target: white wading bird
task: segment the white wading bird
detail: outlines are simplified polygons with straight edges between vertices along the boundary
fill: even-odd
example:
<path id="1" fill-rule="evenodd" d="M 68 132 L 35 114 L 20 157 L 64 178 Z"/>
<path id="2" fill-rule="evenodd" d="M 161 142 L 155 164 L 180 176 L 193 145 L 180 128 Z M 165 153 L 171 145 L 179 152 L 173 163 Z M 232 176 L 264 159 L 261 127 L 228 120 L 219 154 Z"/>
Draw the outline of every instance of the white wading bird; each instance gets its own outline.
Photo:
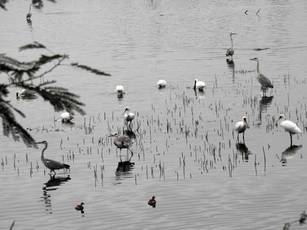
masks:
<path id="1" fill-rule="evenodd" d="M 292 135 L 294 134 L 298 134 L 302 133 L 301 129 L 293 122 L 289 120 L 287 120 L 286 121 L 285 116 L 284 114 L 280 114 L 279 119 L 279 125 L 283 128 L 284 128 L 286 132 L 289 132 L 290 136 L 290 146 L 292 146 Z"/>
<path id="2" fill-rule="evenodd" d="M 244 134 L 246 129 L 249 128 L 249 125 L 248 125 L 246 116 L 243 116 L 241 121 L 236 122 L 235 125 L 235 130 L 237 133 L 237 140 L 239 140 L 239 134 L 242 133 L 243 137 L 243 142 L 245 142 Z"/>

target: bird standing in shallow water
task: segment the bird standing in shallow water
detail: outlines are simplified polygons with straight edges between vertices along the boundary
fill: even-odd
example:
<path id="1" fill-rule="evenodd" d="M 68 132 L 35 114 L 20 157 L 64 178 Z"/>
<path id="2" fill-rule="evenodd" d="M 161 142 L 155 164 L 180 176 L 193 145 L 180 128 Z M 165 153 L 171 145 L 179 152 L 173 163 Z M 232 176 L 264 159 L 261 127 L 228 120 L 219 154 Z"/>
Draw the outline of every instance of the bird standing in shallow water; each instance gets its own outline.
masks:
<path id="1" fill-rule="evenodd" d="M 131 127 L 131 123 L 134 119 L 135 118 L 135 114 L 129 111 L 131 110 L 127 107 L 126 109 L 125 107 L 124 116 L 125 123 L 130 129 Z"/>
<path id="2" fill-rule="evenodd" d="M 160 89 L 165 88 L 167 84 L 166 80 L 161 80 L 163 79 L 159 80 L 158 79 L 157 85 L 159 90 Z"/>
<path id="3" fill-rule="evenodd" d="M 152 206 L 154 209 L 156 207 L 156 203 L 155 196 L 151 196 L 153 197 L 148 201 L 148 205 Z"/>
<path id="4" fill-rule="evenodd" d="M 123 98 L 124 93 L 125 94 L 123 85 L 117 85 L 115 89 L 117 93 L 117 97 L 119 98 Z"/>
<path id="5" fill-rule="evenodd" d="M 127 149 L 127 153 L 128 151 L 132 154 L 131 155 L 128 161 L 130 161 L 133 155 L 133 153 L 130 149 L 130 147 L 133 143 L 132 139 L 129 136 L 125 135 L 120 135 L 116 133 L 112 135 L 109 136 L 111 137 L 115 137 L 114 141 L 113 142 L 116 147 L 120 149 L 120 152 L 121 153 L 121 148 L 122 149 Z M 120 160 L 122 163 L 121 155 L 122 154 L 120 154 Z"/>
<path id="6" fill-rule="evenodd" d="M 292 146 L 292 135 L 294 134 L 298 134 L 302 133 L 301 129 L 293 122 L 289 120 L 287 120 L 286 121 L 285 116 L 284 114 L 280 114 L 279 118 L 278 122 L 279 120 L 279 125 L 283 128 L 284 128 L 286 132 L 289 132 L 290 136 L 290 146 Z"/>
<path id="7" fill-rule="evenodd" d="M 226 58 L 227 56 L 226 60 L 228 64 L 232 64 L 234 63 L 233 61 L 234 49 L 233 44 L 233 40 L 232 36 L 237 34 L 232 32 L 231 31 L 230 36 L 231 47 L 226 50 Z"/>
<path id="8" fill-rule="evenodd" d="M 260 73 L 259 60 L 258 58 L 254 58 L 249 60 L 256 61 L 257 63 L 257 79 L 261 86 L 261 89 L 263 92 L 264 97 L 266 94 L 267 89 L 269 88 L 273 88 L 273 85 L 271 81 L 266 77 L 262 74 Z"/>
<path id="9" fill-rule="evenodd" d="M 194 80 L 194 85 L 193 87 L 194 91 L 198 91 L 196 90 L 203 92 L 206 85 L 205 82 L 201 81 L 197 79 Z"/>
<path id="10" fill-rule="evenodd" d="M 237 135 L 237 140 L 239 140 L 239 134 L 242 133 L 243 137 L 243 142 L 245 142 L 244 134 L 246 129 L 249 128 L 249 125 L 248 125 L 246 116 L 243 116 L 242 119 L 242 121 L 240 121 L 236 122 L 235 126 L 235 130 L 238 134 Z"/>
<path id="11" fill-rule="evenodd" d="M 72 123 L 72 121 L 73 117 L 71 113 L 67 112 L 62 112 L 64 113 L 60 113 L 62 114 L 60 115 L 62 123 Z"/>
<path id="12" fill-rule="evenodd" d="M 48 142 L 46 141 L 42 141 L 40 142 L 36 142 L 36 144 L 43 144 L 45 145 L 42 151 L 41 156 L 41 160 L 45 166 L 49 169 L 50 169 L 50 176 L 51 176 L 53 172 L 53 178 L 56 175 L 55 170 L 64 169 L 69 169 L 70 167 L 69 165 L 53 160 L 45 158 L 44 156 L 44 152 L 47 148 L 48 146 Z"/>

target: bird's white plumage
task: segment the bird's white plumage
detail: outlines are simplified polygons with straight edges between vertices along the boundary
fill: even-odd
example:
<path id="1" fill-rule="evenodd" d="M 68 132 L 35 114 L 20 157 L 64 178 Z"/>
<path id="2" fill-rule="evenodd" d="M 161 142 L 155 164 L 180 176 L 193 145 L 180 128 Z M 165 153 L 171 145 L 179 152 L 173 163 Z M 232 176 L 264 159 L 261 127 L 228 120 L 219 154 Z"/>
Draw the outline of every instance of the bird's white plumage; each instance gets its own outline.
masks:
<path id="1" fill-rule="evenodd" d="M 235 131 L 239 133 L 241 133 L 245 131 L 248 127 L 248 125 L 246 121 L 246 117 L 244 116 L 243 116 L 241 121 L 236 122 L 235 125 Z"/>
<path id="2" fill-rule="evenodd" d="M 157 81 L 157 84 L 158 88 L 162 88 L 166 87 L 167 83 L 166 80 L 161 79 Z"/>
<path id="3" fill-rule="evenodd" d="M 124 92 L 124 88 L 123 85 L 117 85 L 115 89 L 117 91 L 115 92 L 122 93 Z"/>
<path id="4" fill-rule="evenodd" d="M 292 134 L 298 134 L 302 133 L 301 129 L 293 122 L 289 120 L 284 120 L 280 122 L 280 126 L 286 130 L 284 131 L 290 132 Z"/>
<path id="5" fill-rule="evenodd" d="M 135 118 L 135 114 L 129 111 L 131 110 L 128 108 L 126 108 L 124 114 L 125 121 L 130 122 Z"/>
<path id="6" fill-rule="evenodd" d="M 203 91 L 206 85 L 204 81 L 201 81 L 197 79 L 195 79 L 194 84 L 194 89 L 196 90 Z"/>
<path id="7" fill-rule="evenodd" d="M 60 114 L 60 115 L 62 122 L 70 122 L 73 118 L 72 114 L 66 111 Z"/>

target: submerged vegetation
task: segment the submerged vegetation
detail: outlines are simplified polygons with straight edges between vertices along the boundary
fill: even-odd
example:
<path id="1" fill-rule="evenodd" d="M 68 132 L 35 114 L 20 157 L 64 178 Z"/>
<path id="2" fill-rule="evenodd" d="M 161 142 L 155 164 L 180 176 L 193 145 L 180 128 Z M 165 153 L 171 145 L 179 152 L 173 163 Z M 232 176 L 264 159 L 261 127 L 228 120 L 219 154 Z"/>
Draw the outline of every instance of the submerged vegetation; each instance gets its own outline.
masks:
<path id="1" fill-rule="evenodd" d="M 15 140 L 23 140 L 24 143 L 29 146 L 33 146 L 35 141 L 31 134 L 16 120 L 15 113 L 25 118 L 25 114 L 20 110 L 11 104 L 11 102 L 7 99 L 10 93 L 10 88 L 18 88 L 27 91 L 33 92 L 51 104 L 55 111 L 67 111 L 72 113 L 77 112 L 82 115 L 86 113 L 81 107 L 85 105 L 80 101 L 79 96 L 71 92 L 67 89 L 63 87 L 55 86 L 56 80 L 50 80 L 42 81 L 41 79 L 58 67 L 66 60 L 70 57 L 65 54 L 50 54 L 52 55 L 41 54 L 40 57 L 32 61 L 23 62 L 8 56 L 5 54 L 0 54 L 0 75 L 7 76 L 8 81 L 2 81 L 0 84 L 0 116 L 2 119 L 3 134 L 6 136 L 11 136 Z M 46 46 L 38 42 L 34 42 L 20 47 L 18 51 L 22 51 L 30 49 L 42 49 L 46 50 Z M 78 65 L 76 66 L 96 74 L 109 76 L 111 75 L 102 71 L 83 65 Z M 70 65 L 74 66 L 77 64 L 71 63 Z"/>

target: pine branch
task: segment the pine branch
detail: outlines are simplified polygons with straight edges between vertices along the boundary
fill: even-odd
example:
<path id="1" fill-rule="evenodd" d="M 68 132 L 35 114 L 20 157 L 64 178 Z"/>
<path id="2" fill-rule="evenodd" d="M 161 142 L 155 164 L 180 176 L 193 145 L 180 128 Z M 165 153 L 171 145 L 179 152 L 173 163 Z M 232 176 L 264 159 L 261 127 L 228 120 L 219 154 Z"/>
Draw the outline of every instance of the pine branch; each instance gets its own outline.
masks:
<path id="1" fill-rule="evenodd" d="M 71 66 L 74 66 L 85 70 L 93 73 L 98 75 L 111 76 L 111 74 L 103 72 L 103 71 L 97 69 L 84 65 L 80 64 L 76 62 L 75 63 L 71 63 Z"/>
<path id="2" fill-rule="evenodd" d="M 29 49 L 44 49 L 47 47 L 42 44 L 36 41 L 34 41 L 34 42 L 23 46 L 19 47 L 19 51 L 23 51 Z"/>
<path id="3" fill-rule="evenodd" d="M 7 0 L 0 0 L 0 6 L 3 10 L 7 10 L 5 6 L 5 4 L 9 1 Z"/>
<path id="4" fill-rule="evenodd" d="M 80 107 L 85 105 L 84 104 L 78 100 L 79 96 L 75 94 L 68 91 L 68 89 L 61 87 L 54 86 L 50 86 L 50 85 L 55 83 L 55 81 L 48 81 L 50 82 L 45 82 L 37 86 L 30 84 L 21 83 L 17 83 L 16 86 L 21 87 L 25 89 L 30 90 L 35 92 L 39 95 L 45 100 L 49 102 L 53 107 L 55 111 L 61 111 L 65 110 L 72 113 L 75 111 L 83 115 L 85 114 L 85 111 Z"/>
<path id="5" fill-rule="evenodd" d="M 10 134 L 15 141 L 19 141 L 21 139 L 28 146 L 35 146 L 35 141 L 33 137 L 16 121 L 15 117 L 11 108 L 12 106 L 6 101 L 2 100 L 2 98 L 0 98 L 0 117 L 2 118 L 3 134 L 6 136 L 10 136 Z"/>

